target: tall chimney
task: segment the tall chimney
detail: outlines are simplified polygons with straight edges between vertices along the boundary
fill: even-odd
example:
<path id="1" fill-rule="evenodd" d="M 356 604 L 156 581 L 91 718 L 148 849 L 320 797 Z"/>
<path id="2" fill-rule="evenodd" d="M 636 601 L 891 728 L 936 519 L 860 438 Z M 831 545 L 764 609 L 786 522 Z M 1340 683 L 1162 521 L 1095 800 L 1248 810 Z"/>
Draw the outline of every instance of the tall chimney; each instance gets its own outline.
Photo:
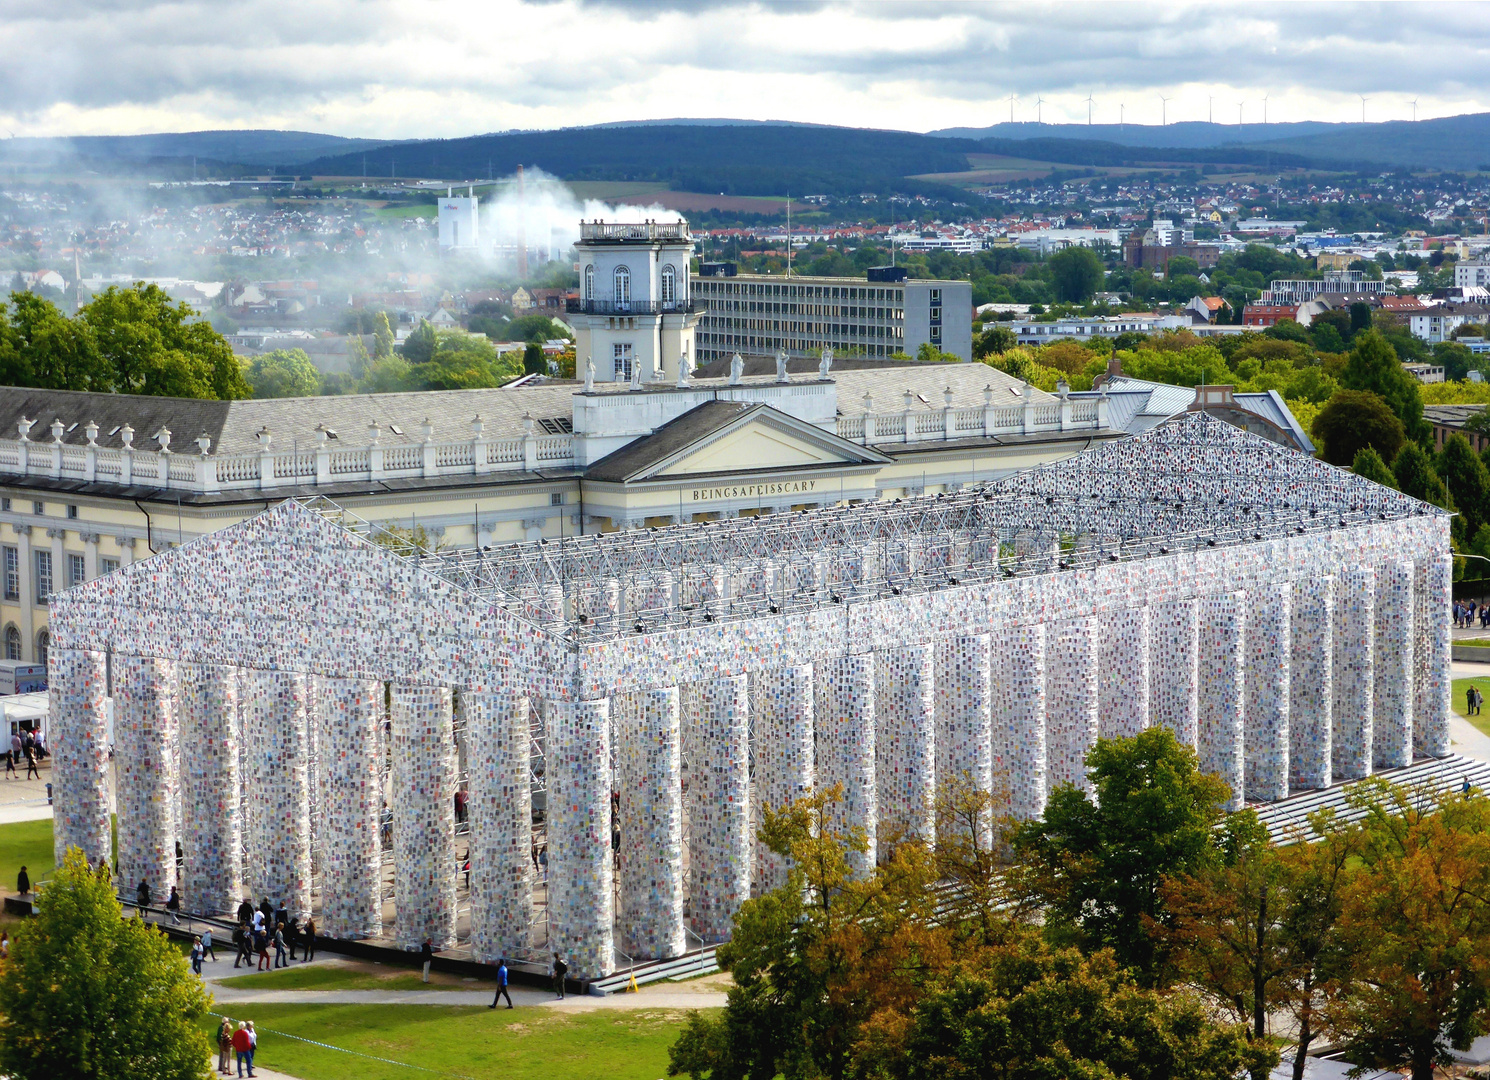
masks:
<path id="1" fill-rule="evenodd" d="M 517 245 L 517 271 L 520 279 L 526 280 L 529 272 L 525 236 L 525 190 L 523 166 L 518 165 L 517 170 L 518 204 Z"/>

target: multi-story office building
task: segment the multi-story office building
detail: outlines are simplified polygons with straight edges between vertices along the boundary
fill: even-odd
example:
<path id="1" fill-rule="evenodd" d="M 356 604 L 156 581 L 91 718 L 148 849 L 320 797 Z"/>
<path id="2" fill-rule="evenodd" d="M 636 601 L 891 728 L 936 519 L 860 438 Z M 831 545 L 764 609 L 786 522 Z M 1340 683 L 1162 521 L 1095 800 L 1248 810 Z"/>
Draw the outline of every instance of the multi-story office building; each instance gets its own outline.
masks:
<path id="1" fill-rule="evenodd" d="M 914 356 L 923 342 L 968 361 L 972 359 L 972 299 L 970 282 L 906 279 L 903 272 L 874 272 L 863 278 L 735 274 L 731 263 L 707 264 L 692 288 L 703 313 L 697 335 L 697 356 L 701 366 L 739 353 L 773 355 L 783 349 L 790 356 L 815 355 L 828 346 L 839 356 L 854 355 L 883 359 L 898 353 Z"/>

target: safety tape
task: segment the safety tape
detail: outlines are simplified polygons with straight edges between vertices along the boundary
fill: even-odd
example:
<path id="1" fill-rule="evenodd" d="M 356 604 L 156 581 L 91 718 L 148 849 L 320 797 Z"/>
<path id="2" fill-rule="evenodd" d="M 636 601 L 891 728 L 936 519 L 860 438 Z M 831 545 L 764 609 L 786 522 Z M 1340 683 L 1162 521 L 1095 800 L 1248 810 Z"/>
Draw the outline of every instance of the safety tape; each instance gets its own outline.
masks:
<path id="1" fill-rule="evenodd" d="M 454 1077 L 458 1080 L 478 1080 L 462 1074 L 451 1073 L 367 1054 L 327 1044 L 273 1029 L 259 1028 L 255 1030 L 288 1038 L 321 1048 L 332 1050 L 366 1059 L 408 1068 L 433 1074 Z M 228 1020 L 225 1014 L 210 1012 L 206 1014 Z"/>

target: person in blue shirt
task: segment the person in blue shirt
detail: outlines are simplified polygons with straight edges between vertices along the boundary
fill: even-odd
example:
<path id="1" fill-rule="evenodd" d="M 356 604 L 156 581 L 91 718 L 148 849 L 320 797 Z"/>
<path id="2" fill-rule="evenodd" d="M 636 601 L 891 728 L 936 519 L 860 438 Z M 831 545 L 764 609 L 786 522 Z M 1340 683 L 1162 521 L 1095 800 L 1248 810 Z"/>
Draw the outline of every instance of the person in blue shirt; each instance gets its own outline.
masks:
<path id="1" fill-rule="evenodd" d="M 497 990 L 493 1002 L 488 1008 L 496 1009 L 498 1001 L 504 996 L 507 1000 L 507 1007 L 512 1010 L 513 1004 L 508 988 L 508 970 L 504 957 L 499 962 L 497 973 Z"/>

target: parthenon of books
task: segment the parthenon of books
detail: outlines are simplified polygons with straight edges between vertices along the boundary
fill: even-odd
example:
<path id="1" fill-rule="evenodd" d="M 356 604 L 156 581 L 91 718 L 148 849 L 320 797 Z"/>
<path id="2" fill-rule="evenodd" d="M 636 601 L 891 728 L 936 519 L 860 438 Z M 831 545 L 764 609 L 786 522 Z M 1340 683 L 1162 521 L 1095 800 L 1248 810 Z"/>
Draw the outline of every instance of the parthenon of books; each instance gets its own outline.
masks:
<path id="1" fill-rule="evenodd" d="M 1229 783 L 1236 806 L 1448 753 L 1450 556 L 1446 513 L 1200 414 L 996 482 L 932 497 L 817 508 L 473 551 L 404 553 L 328 502 L 294 501 L 53 597 L 51 667 L 56 765 L 55 842 L 104 859 L 111 838 L 106 698 L 113 699 L 119 875 L 162 894 L 177 884 L 189 910 L 230 911 L 244 895 L 275 897 L 334 937 L 467 945 L 478 960 L 561 951 L 581 979 L 611 972 L 617 957 L 667 957 L 727 936 L 738 905 L 785 874 L 753 836 L 759 809 L 841 782 L 840 824 L 866 830 L 869 863 L 889 835 L 937 838 L 931 806 L 939 780 L 959 775 L 1000 794 L 1014 815 L 1038 816 L 1055 786 L 1086 783 L 1083 759 L 1096 738 L 1165 725 Z"/>

